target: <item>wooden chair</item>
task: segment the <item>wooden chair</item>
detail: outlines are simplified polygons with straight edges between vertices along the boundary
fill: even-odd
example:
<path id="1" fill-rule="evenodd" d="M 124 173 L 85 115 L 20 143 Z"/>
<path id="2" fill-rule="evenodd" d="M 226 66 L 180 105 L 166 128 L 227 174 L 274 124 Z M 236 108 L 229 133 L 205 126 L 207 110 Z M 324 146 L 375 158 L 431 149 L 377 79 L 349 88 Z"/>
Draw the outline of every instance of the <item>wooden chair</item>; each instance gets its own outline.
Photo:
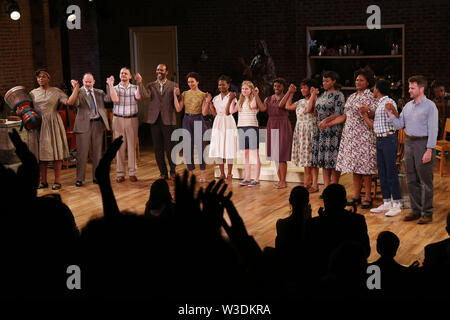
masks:
<path id="1" fill-rule="evenodd" d="M 405 172 L 405 168 L 403 166 L 403 161 L 405 149 L 404 145 L 405 143 L 405 131 L 404 129 L 400 129 L 397 134 L 398 134 L 398 145 L 397 158 L 396 162 L 399 170 L 398 169 L 399 173 L 401 172 Z"/>
<path id="2" fill-rule="evenodd" d="M 443 132 L 443 138 L 442 140 L 438 140 L 436 146 L 436 158 L 440 160 L 440 176 L 443 176 L 446 160 L 445 152 L 450 152 L 450 141 L 447 141 L 447 133 L 450 133 L 450 118 L 446 118 L 445 126 Z M 437 153 L 439 150 L 440 154 Z"/>

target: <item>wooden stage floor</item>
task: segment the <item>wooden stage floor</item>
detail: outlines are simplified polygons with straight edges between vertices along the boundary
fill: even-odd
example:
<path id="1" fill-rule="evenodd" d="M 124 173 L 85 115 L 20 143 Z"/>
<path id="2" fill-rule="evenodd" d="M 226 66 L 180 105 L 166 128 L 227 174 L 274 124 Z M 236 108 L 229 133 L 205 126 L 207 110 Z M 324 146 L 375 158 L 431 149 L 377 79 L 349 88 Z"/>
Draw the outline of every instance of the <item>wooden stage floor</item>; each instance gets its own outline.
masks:
<path id="1" fill-rule="evenodd" d="M 435 166 L 434 187 L 434 204 L 435 208 L 433 222 L 427 225 L 419 225 L 415 222 L 403 222 L 402 217 L 410 210 L 403 210 L 403 214 L 395 217 L 387 217 L 382 214 L 373 214 L 366 210 L 358 208 L 358 212 L 364 214 L 367 222 L 371 245 L 371 254 L 369 258 L 369 262 L 376 260 L 379 256 L 376 252 L 376 237 L 382 231 L 388 230 L 395 233 L 400 239 L 400 246 L 396 258 L 399 263 L 408 265 L 415 260 L 423 261 L 423 252 L 424 246 L 430 243 L 442 240 L 448 237 L 445 228 L 446 217 L 450 207 L 450 168 L 446 168 L 446 176 L 440 177 L 438 171 L 438 160 Z M 277 219 L 289 216 L 289 205 L 288 200 L 290 191 L 296 184 L 290 183 L 287 189 L 273 189 L 273 182 L 262 181 L 260 186 L 255 188 L 241 187 L 238 180 L 234 179 L 228 189 L 233 191 L 232 199 L 244 221 L 250 235 L 252 235 L 262 248 L 266 246 L 274 246 L 276 231 L 275 226 Z M 92 184 L 91 167 L 88 163 L 87 178 L 84 185 L 80 188 L 75 186 L 76 168 L 70 168 L 62 170 L 62 180 L 63 188 L 59 191 L 39 190 L 38 195 L 55 192 L 59 192 L 63 200 L 73 212 L 77 225 L 81 229 L 91 218 L 102 214 L 102 204 L 98 185 Z M 159 176 L 159 171 L 156 164 L 153 152 L 141 150 L 141 159 L 138 165 L 138 181 L 133 183 L 128 180 L 120 184 L 115 182 L 115 160 L 111 168 L 111 179 L 120 210 L 125 210 L 142 214 L 149 195 L 150 186 Z M 310 200 L 313 212 L 313 216 L 317 216 L 317 211 L 323 204 L 319 197 L 320 193 L 315 193 L 310 196 Z M 349 200 L 352 193 L 352 182 L 351 175 L 343 175 L 340 181 L 347 189 Z M 208 165 L 207 170 L 207 181 L 213 180 L 213 165 Z M 53 182 L 53 170 L 49 169 L 48 181 Z M 178 173 L 182 173 L 186 165 L 180 165 L 176 167 Z M 378 206 L 382 200 L 378 193 L 374 206 Z M 173 183 L 169 182 L 170 188 L 173 193 Z"/>

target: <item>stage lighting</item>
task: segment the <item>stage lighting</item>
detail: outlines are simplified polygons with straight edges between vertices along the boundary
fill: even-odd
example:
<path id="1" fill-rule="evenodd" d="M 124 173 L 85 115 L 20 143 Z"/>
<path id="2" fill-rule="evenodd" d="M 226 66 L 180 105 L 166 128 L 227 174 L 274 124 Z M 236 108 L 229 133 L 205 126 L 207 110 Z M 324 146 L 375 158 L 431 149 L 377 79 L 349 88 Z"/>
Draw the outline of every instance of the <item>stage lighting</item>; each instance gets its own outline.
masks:
<path id="1" fill-rule="evenodd" d="M 7 12 L 12 20 L 19 20 L 21 16 L 19 7 L 16 1 L 12 0 L 10 0 L 9 2 L 8 0 Z"/>

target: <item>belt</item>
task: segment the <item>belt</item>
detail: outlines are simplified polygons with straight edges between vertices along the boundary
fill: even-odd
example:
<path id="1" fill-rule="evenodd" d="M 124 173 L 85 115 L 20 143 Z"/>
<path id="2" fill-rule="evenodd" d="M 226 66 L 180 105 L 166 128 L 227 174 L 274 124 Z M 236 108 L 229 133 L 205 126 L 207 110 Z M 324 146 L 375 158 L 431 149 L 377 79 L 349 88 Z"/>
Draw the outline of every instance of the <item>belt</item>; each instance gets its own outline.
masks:
<path id="1" fill-rule="evenodd" d="M 129 116 L 125 116 L 114 114 L 115 117 L 126 118 L 134 118 L 138 116 L 138 114 L 131 115 Z"/>
<path id="2" fill-rule="evenodd" d="M 376 136 L 377 137 L 385 137 L 395 134 L 395 131 L 388 131 L 390 132 L 380 133 L 381 134 L 377 133 Z"/>
<path id="3" fill-rule="evenodd" d="M 194 116 L 203 115 L 201 113 L 195 114 L 186 113 L 184 114 L 190 116 Z"/>
<path id="4" fill-rule="evenodd" d="M 103 118 L 99 117 L 97 118 L 93 118 L 89 120 L 91 121 L 99 121 Z"/>
<path id="5" fill-rule="evenodd" d="M 420 140 L 427 140 L 428 138 L 428 136 L 409 136 L 405 134 L 406 138 L 409 138 L 407 139 L 415 141 Z"/>

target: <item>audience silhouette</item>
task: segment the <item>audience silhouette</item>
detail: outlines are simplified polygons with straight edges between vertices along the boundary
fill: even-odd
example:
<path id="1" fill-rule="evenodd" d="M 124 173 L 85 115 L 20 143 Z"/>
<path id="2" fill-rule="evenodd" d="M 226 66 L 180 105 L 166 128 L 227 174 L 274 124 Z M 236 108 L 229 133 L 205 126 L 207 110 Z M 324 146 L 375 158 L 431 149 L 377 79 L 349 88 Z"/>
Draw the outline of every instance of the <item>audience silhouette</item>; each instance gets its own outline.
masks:
<path id="1" fill-rule="evenodd" d="M 257 301 L 275 299 L 287 301 L 320 295 L 331 298 L 340 297 L 413 298 L 430 295 L 443 297 L 447 295 L 449 272 L 450 238 L 425 247 L 425 260 L 421 268 L 414 264 L 408 268 L 397 263 L 394 258 L 400 243 L 396 235 L 388 231 L 380 232 L 376 248 L 381 257 L 371 264 L 381 269 L 381 290 L 374 292 L 367 287 L 367 260 L 370 254 L 370 244 L 365 217 L 345 208 L 347 202 L 345 187 L 332 183 L 323 192 L 324 208 L 319 209 L 319 216 L 313 218 L 307 189 L 299 186 L 292 189 L 289 199 L 292 211 L 289 217 L 277 221 L 275 247 L 262 251 L 247 229 L 232 200 L 232 192 L 228 192 L 224 180 L 213 181 L 205 188 L 196 189 L 196 176 L 188 177 L 188 172 L 176 176 L 174 199 L 165 180 L 157 180 L 152 184 L 144 215 L 120 211 L 110 183 L 110 165 L 123 141 L 121 137 L 115 139 L 99 163 L 95 175 L 102 195 L 103 216 L 92 219 L 79 231 L 72 213 L 57 194 L 37 197 L 36 189 L 39 182 L 39 167 L 36 159 L 14 129 L 10 138 L 22 163 L 17 172 L 0 165 L 0 199 L 2 206 L 3 231 L 0 235 L 3 262 L 0 266 L 2 278 L 2 294 L 11 297 L 92 298 L 150 298 L 154 301 L 192 301 L 212 302 L 236 300 Z M 81 269 L 81 290 L 70 290 L 67 285 L 68 267 L 75 265 Z M 449 214 L 446 230 L 450 233 Z"/>

